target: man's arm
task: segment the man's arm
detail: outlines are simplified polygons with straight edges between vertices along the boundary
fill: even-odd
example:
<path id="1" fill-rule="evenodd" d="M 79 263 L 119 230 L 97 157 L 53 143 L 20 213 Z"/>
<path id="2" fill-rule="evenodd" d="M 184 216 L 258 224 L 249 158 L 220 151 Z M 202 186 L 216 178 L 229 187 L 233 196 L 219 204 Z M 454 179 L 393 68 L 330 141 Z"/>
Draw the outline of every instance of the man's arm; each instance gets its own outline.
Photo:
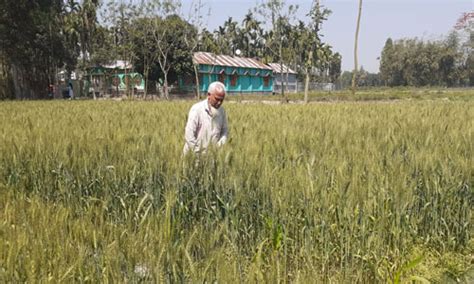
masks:
<path id="1" fill-rule="evenodd" d="M 227 117 L 225 111 L 223 113 L 223 124 L 221 130 L 221 136 L 218 142 L 217 141 L 217 146 L 221 146 L 226 143 L 226 142 L 228 138 L 228 131 L 229 133 L 228 126 Z"/>
<path id="2" fill-rule="evenodd" d="M 194 151 L 196 149 L 197 145 L 197 136 L 199 129 L 199 124 L 197 112 L 195 109 L 191 108 L 190 112 L 189 113 L 187 123 L 185 129 L 185 142 L 188 146 L 189 149 Z"/>

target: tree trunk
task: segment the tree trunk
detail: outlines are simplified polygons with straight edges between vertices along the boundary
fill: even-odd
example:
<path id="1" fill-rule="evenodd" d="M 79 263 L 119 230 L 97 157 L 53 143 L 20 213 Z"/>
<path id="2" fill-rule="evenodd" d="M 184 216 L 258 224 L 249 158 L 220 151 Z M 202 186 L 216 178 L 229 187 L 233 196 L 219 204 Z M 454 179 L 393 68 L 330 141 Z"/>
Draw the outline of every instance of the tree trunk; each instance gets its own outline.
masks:
<path id="1" fill-rule="evenodd" d="M 164 76 L 163 89 L 163 93 L 165 97 L 166 100 L 169 100 L 168 82 L 167 78 L 168 72 L 166 71 L 163 72 Z"/>
<path id="2" fill-rule="evenodd" d="M 126 62 L 128 62 L 128 57 L 126 56 L 124 56 L 125 60 L 124 61 L 124 77 L 125 87 L 125 91 L 126 97 L 130 99 L 130 90 L 129 92 L 130 80 L 128 78 L 128 72 Z"/>
<path id="3" fill-rule="evenodd" d="M 118 77 L 119 82 L 116 86 L 116 95 L 117 97 L 121 97 L 120 94 L 120 92 L 119 87 L 121 82 L 120 81 L 120 77 L 118 75 L 117 69 L 115 69 L 115 75 L 117 79 Z"/>
<path id="4" fill-rule="evenodd" d="M 199 74 L 198 73 L 197 66 L 198 65 L 194 64 L 195 81 L 196 89 L 196 96 L 199 101 L 201 99 L 200 90 Z"/>
<path id="5" fill-rule="evenodd" d="M 360 25 L 360 21 L 362 10 L 362 0 L 359 0 L 359 9 L 357 21 L 355 37 L 354 52 L 354 70 L 352 80 L 352 94 L 355 95 L 356 93 L 357 82 L 358 64 L 357 52 L 358 42 L 358 38 Z"/>
<path id="6" fill-rule="evenodd" d="M 10 71 L 13 83 L 13 87 L 15 96 L 15 99 L 23 99 L 23 97 L 22 86 L 21 86 L 18 74 L 18 70 L 17 68 L 13 63 L 10 68 L 11 68 Z"/>
<path id="7" fill-rule="evenodd" d="M 313 54 L 313 50 L 310 50 L 307 65 L 308 66 L 306 69 L 305 87 L 304 96 L 304 102 L 305 104 L 308 103 L 308 96 L 309 84 L 310 76 L 312 61 Z"/>
<path id="8" fill-rule="evenodd" d="M 146 100 L 148 92 L 148 83 L 149 71 L 147 66 L 144 71 L 144 78 L 145 82 L 144 91 L 144 99 Z"/>
<path id="9" fill-rule="evenodd" d="M 284 78 L 283 67 L 282 50 L 282 42 L 280 41 L 279 53 L 280 57 L 280 73 L 281 87 L 281 91 L 282 99 L 286 104 L 288 101 L 287 95 L 284 91 Z"/>
<path id="10" fill-rule="evenodd" d="M 0 100 L 3 99 L 14 99 L 13 81 L 11 77 L 11 72 L 9 71 L 10 69 L 6 62 L 6 61 L 0 54 Z"/>
<path id="11" fill-rule="evenodd" d="M 92 80 L 92 71 L 90 74 L 90 85 L 89 89 L 92 85 L 93 95 L 93 99 L 96 100 L 96 96 L 95 94 L 96 92 L 95 93 L 96 88 L 95 90 L 95 85 L 93 85 L 94 83 Z"/>
<path id="12" fill-rule="evenodd" d="M 304 99 L 304 103 L 307 104 L 308 102 L 308 98 L 309 82 L 310 78 L 308 70 L 306 73 L 305 84 Z"/>

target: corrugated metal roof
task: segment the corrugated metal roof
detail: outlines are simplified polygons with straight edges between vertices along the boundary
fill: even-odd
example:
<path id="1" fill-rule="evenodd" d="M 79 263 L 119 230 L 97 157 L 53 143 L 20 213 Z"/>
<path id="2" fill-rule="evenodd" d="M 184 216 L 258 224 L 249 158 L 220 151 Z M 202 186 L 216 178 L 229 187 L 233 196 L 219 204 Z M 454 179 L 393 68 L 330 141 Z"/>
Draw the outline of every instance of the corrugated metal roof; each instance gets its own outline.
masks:
<path id="1" fill-rule="evenodd" d="M 113 64 L 104 65 L 105 68 L 109 68 L 112 69 L 116 68 L 121 69 L 131 69 L 132 67 L 131 63 L 128 61 L 121 60 L 117 60 L 112 63 Z"/>
<path id="2" fill-rule="evenodd" d="M 266 65 L 269 65 L 275 74 L 276 73 L 282 73 L 281 70 L 283 69 L 283 73 L 287 73 L 287 70 L 289 74 L 296 74 L 298 73 L 288 67 L 284 64 L 282 64 L 283 68 L 282 67 L 281 69 L 280 63 L 269 63 Z"/>
<path id="3" fill-rule="evenodd" d="M 240 67 L 260 69 L 269 70 L 273 69 L 258 60 L 252 58 L 236 57 L 224 55 L 217 55 L 212 53 L 204 52 L 195 52 L 193 58 L 193 62 L 196 64 L 202 64 L 223 66 Z"/>

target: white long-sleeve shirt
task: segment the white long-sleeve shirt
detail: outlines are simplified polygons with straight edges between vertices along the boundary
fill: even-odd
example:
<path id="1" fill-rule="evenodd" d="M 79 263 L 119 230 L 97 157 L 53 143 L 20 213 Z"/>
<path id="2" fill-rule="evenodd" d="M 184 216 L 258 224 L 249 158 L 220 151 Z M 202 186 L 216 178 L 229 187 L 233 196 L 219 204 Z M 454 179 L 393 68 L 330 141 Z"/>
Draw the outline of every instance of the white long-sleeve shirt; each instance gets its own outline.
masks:
<path id="1" fill-rule="evenodd" d="M 183 151 L 185 154 L 191 150 L 197 153 L 206 150 L 211 143 L 220 146 L 226 143 L 228 136 L 228 129 L 226 113 L 222 106 L 219 108 L 214 116 L 211 115 L 211 111 L 209 108 L 208 100 L 206 99 L 193 105 L 190 110 L 185 130 L 185 143 Z"/>

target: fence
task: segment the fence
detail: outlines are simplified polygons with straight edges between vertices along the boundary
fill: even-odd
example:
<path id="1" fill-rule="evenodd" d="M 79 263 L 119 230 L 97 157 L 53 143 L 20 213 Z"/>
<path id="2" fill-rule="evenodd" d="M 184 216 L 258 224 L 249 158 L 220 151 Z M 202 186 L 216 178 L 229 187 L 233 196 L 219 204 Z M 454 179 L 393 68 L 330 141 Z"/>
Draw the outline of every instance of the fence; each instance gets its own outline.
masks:
<path id="1" fill-rule="evenodd" d="M 335 84 L 331 83 L 324 83 L 314 82 L 310 82 L 308 87 L 309 91 L 334 91 L 337 89 Z M 305 90 L 305 86 L 304 82 L 298 82 L 297 87 L 298 92 L 304 92 Z"/>

